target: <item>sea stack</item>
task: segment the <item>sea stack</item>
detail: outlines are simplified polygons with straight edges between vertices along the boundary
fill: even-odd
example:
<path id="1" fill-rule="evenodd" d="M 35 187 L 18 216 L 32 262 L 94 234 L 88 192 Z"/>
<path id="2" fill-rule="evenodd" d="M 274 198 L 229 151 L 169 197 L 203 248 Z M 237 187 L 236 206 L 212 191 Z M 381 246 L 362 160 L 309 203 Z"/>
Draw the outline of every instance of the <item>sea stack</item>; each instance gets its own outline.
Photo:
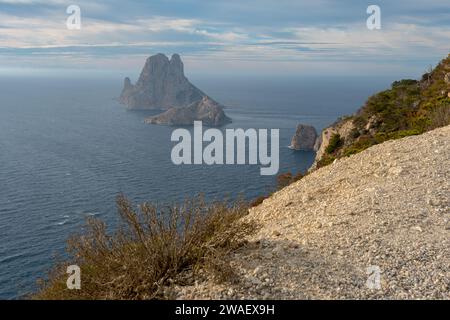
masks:
<path id="1" fill-rule="evenodd" d="M 296 150 L 315 150 L 316 141 L 318 136 L 316 131 L 314 127 L 309 125 L 299 124 L 293 137 L 292 138 L 290 148 Z"/>
<path id="2" fill-rule="evenodd" d="M 206 94 L 190 83 L 184 74 L 184 67 L 179 54 L 173 54 L 170 60 L 163 54 L 156 54 L 147 59 L 137 82 L 133 85 L 128 77 L 124 79 L 124 86 L 119 99 L 122 104 L 126 105 L 128 109 L 157 109 L 166 110 L 173 107 L 186 107 L 195 102 L 201 101 Z"/>

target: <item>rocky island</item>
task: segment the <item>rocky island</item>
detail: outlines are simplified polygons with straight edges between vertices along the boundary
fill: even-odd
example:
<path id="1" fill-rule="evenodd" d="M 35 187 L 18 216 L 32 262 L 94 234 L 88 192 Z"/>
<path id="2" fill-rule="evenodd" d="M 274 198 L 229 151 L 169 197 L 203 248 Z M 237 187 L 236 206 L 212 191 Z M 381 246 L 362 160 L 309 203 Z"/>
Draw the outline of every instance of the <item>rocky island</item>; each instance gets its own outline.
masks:
<path id="1" fill-rule="evenodd" d="M 225 114 L 222 106 L 191 83 L 186 77 L 184 73 L 184 66 L 179 54 L 173 54 L 170 59 L 165 55 L 160 53 L 152 56 L 147 59 L 139 78 L 137 82 L 133 85 L 129 77 L 125 78 L 122 92 L 119 99 L 120 103 L 124 104 L 128 109 L 135 110 L 168 110 L 157 116 L 146 119 L 145 123 L 156 124 L 181 125 L 192 125 L 194 121 L 203 121 L 205 125 L 214 126 L 219 126 L 232 121 Z"/>
<path id="2" fill-rule="evenodd" d="M 314 127 L 309 125 L 299 124 L 293 137 L 291 141 L 290 148 L 294 150 L 314 150 L 316 145 L 316 141 L 318 136 L 316 131 Z"/>

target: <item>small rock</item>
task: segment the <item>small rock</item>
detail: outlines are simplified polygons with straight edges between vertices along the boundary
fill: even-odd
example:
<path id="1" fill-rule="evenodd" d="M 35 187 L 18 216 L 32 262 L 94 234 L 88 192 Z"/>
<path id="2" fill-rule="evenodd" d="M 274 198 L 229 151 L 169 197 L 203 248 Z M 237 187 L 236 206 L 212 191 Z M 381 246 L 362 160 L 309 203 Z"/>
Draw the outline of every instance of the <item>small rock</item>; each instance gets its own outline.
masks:
<path id="1" fill-rule="evenodd" d="M 403 172 L 403 168 L 401 167 L 393 167 L 388 170 L 388 172 L 391 176 L 392 175 L 398 176 L 399 175 Z"/>

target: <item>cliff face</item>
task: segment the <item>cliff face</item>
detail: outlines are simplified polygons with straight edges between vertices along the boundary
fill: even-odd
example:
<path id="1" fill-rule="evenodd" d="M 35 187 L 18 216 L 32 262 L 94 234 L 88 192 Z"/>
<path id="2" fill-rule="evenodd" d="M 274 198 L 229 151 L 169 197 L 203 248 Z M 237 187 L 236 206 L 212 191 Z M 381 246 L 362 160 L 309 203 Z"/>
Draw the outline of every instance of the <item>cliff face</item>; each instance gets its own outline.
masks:
<path id="1" fill-rule="evenodd" d="M 331 140 L 333 136 L 339 136 L 342 142 L 349 144 L 351 139 L 348 139 L 355 127 L 351 119 L 345 119 L 339 121 L 333 125 L 329 127 L 324 129 L 319 137 L 317 138 L 314 149 L 316 150 L 316 156 L 315 161 L 309 170 L 311 171 L 317 168 L 319 161 L 324 158 L 327 154 L 327 150 L 330 144 L 330 140 Z"/>
<path id="2" fill-rule="evenodd" d="M 134 86 L 128 77 L 125 79 L 123 89 L 119 101 L 130 109 L 168 109 L 172 107 L 185 107 L 193 103 L 201 100 L 206 94 L 190 83 L 184 74 L 184 67 L 179 54 L 174 54 L 170 60 L 163 54 L 158 54 L 148 58 L 138 80 Z"/>
<path id="3" fill-rule="evenodd" d="M 232 121 L 227 117 L 223 111 L 222 107 L 216 102 L 206 96 L 199 101 L 193 103 L 187 107 L 179 108 L 171 108 L 165 112 L 156 116 L 150 117 L 145 120 L 146 123 L 151 124 L 156 124 L 177 125 L 184 126 L 193 125 L 194 121 L 202 121 L 205 126 L 220 126 Z"/>
<path id="4" fill-rule="evenodd" d="M 423 133 L 430 130 L 450 124 L 450 54 L 446 59 L 442 60 L 433 70 L 423 75 L 420 80 L 403 80 L 394 82 L 389 89 L 374 95 L 368 99 L 364 106 L 353 115 L 341 119 L 323 131 L 319 140 L 319 146 L 315 161 L 310 171 L 322 166 L 330 164 L 336 159 L 357 153 L 371 146 L 390 140 Z"/>
<path id="5" fill-rule="evenodd" d="M 308 125 L 300 124 L 296 127 L 296 131 L 291 141 L 290 148 L 296 150 L 313 150 L 315 146 L 317 137 L 317 133 L 314 127 Z"/>

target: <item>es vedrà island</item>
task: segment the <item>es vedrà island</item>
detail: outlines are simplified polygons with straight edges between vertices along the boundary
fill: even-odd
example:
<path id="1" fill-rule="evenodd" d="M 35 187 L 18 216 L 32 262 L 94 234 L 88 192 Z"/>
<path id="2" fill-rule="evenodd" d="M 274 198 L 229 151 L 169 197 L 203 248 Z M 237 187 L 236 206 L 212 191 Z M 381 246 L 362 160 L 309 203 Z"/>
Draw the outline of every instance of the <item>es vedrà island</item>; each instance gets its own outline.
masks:
<path id="1" fill-rule="evenodd" d="M 232 121 L 225 114 L 222 106 L 192 84 L 189 81 L 185 76 L 183 62 L 178 54 L 173 54 L 170 60 L 163 54 L 158 54 L 148 58 L 138 80 L 134 86 L 128 77 L 124 81 L 124 86 L 119 101 L 129 109 L 153 109 L 166 111 L 157 116 L 151 117 L 145 120 L 146 123 L 154 124 L 179 125 L 177 126 L 193 125 L 193 121 L 202 121 L 204 125 L 213 126 L 220 126 Z"/>

